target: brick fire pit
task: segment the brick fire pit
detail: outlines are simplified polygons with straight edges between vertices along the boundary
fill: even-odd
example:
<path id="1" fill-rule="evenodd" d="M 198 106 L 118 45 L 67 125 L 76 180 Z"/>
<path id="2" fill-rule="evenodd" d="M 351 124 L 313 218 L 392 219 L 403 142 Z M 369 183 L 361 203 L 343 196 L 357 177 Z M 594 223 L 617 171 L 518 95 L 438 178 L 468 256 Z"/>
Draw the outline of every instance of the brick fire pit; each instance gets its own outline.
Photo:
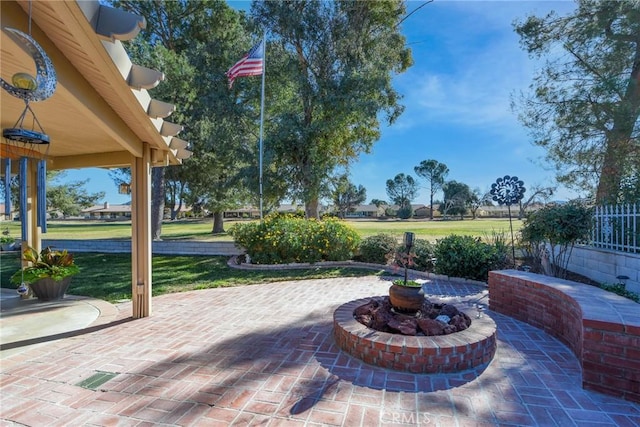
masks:
<path id="1" fill-rule="evenodd" d="M 342 305 L 334 312 L 334 335 L 337 345 L 344 351 L 368 364 L 391 369 L 416 373 L 440 373 L 457 372 L 473 368 L 491 361 L 496 351 L 496 324 L 485 312 L 481 318 L 476 318 L 476 311 L 470 308 L 457 307 L 472 318 L 471 326 L 466 330 L 447 335 L 437 336 L 408 336 L 377 331 L 369 328 L 354 319 L 354 309 L 367 303 L 371 299 L 367 298 L 352 301 Z"/>

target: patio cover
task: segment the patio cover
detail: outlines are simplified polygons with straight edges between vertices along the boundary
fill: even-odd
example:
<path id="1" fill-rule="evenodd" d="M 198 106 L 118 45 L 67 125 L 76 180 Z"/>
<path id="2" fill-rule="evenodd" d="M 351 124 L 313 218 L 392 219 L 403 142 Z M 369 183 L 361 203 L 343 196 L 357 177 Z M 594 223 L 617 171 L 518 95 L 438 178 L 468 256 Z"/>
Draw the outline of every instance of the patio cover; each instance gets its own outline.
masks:
<path id="1" fill-rule="evenodd" d="M 132 39 L 147 25 L 144 18 L 130 13 L 100 5 L 98 1 L 34 1 L 1 1 L 0 76 L 9 83 L 16 72 L 26 72 L 35 76 L 34 60 L 24 48 L 4 30 L 7 26 L 29 34 L 29 10 L 31 10 L 31 35 L 50 57 L 57 75 L 57 88 L 50 98 L 29 104 L 51 142 L 45 157 L 43 149 L 29 152 L 29 147 L 1 138 L 0 157 L 17 159 L 23 156 L 30 157 L 27 176 L 28 205 L 27 213 L 20 221 L 27 221 L 28 239 L 22 243 L 41 250 L 42 231 L 36 224 L 37 195 L 36 186 L 38 157 L 46 159 L 48 170 L 90 167 L 132 167 L 132 282 L 133 318 L 151 316 L 151 248 L 150 213 L 151 167 L 180 163 L 191 154 L 186 148 L 187 143 L 176 136 L 182 127 L 164 119 L 175 109 L 173 105 L 151 98 L 148 91 L 165 79 L 163 73 L 132 64 L 120 41 Z M 0 89 L 1 121 L 2 129 L 14 127 L 25 106 L 22 100 Z M 23 127 L 32 126 L 32 118 L 27 116 Z"/>

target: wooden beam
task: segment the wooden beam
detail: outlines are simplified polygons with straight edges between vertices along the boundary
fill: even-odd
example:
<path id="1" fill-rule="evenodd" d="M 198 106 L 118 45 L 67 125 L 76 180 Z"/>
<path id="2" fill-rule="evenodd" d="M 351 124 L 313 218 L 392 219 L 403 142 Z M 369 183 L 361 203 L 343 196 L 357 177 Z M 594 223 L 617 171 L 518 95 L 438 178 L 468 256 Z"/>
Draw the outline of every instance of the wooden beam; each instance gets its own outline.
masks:
<path id="1" fill-rule="evenodd" d="M 18 145 L 9 144 L 2 142 L 4 143 L 0 143 L 0 159 L 8 158 L 14 160 L 24 157 L 43 159 L 45 157 L 43 152 L 37 150 L 31 149 L 26 146 L 22 147 Z M 46 146 L 43 146 L 42 151 L 46 150 Z"/>
<path id="2" fill-rule="evenodd" d="M 99 155 L 93 154 L 59 157 L 49 158 L 47 166 L 49 170 L 73 169 L 77 168 L 96 167 L 110 168 L 121 167 L 131 167 L 131 154 L 127 151 L 120 151 L 116 152 L 100 153 Z"/>
<path id="3" fill-rule="evenodd" d="M 151 147 L 144 143 L 143 158 L 134 157 L 131 164 L 132 190 L 132 292 L 133 318 L 150 317 L 152 312 L 151 301 L 152 277 L 152 267 L 151 263 L 152 251 L 151 227 L 150 223 L 151 177 Z"/>

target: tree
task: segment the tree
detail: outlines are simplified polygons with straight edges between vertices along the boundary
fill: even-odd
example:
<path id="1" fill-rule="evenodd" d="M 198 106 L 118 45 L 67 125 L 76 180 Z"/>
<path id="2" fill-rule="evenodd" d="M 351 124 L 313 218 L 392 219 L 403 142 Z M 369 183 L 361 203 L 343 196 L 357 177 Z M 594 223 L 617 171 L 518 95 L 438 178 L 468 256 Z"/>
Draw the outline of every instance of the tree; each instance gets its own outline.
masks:
<path id="1" fill-rule="evenodd" d="M 640 158 L 637 166 L 636 164 L 623 180 L 621 184 L 621 201 L 624 203 L 638 203 L 640 200 Z"/>
<path id="2" fill-rule="evenodd" d="M 443 185 L 444 199 L 441 209 L 443 216 L 450 214 L 454 215 L 459 214 L 461 220 L 464 219 L 464 215 L 467 211 L 467 206 L 473 198 L 473 194 L 467 184 L 461 183 L 453 180 L 447 182 Z"/>
<path id="3" fill-rule="evenodd" d="M 387 194 L 394 204 L 398 205 L 400 210 L 411 210 L 411 202 L 417 197 L 419 186 L 412 176 L 401 173 L 394 177 L 394 179 L 390 179 L 386 181 L 386 188 Z"/>
<path id="4" fill-rule="evenodd" d="M 279 89 L 287 95 L 287 109 L 269 113 L 269 135 L 266 142 L 273 151 L 275 160 L 287 176 L 293 195 L 304 200 L 306 217 L 318 217 L 319 199 L 336 167 L 349 165 L 360 153 L 368 152 L 380 134 L 380 119 L 384 118 L 391 125 L 404 110 L 399 103 L 401 97 L 392 86 L 392 76 L 406 70 L 412 64 L 411 53 L 400 30 L 399 24 L 405 13 L 404 2 L 397 0 L 381 2 L 348 1 L 328 2 L 303 0 L 294 2 L 253 2 L 252 14 L 257 24 L 269 34 L 271 45 L 281 55 L 280 62 L 269 68 L 274 73 L 283 75 Z"/>
<path id="5" fill-rule="evenodd" d="M 89 180 L 65 182 L 62 186 L 54 183 L 59 179 L 63 178 L 67 173 L 58 169 L 53 171 L 47 171 L 46 178 L 46 207 L 47 211 L 57 211 L 61 212 L 63 216 L 76 216 L 80 214 L 83 208 L 89 207 L 95 204 L 106 195 L 104 192 L 88 193 L 84 187 Z M 16 207 L 19 203 L 19 178 L 17 175 L 12 178 L 10 183 L 11 199 L 11 204 Z M 4 192 L 4 180 L 0 180 L 0 191 Z"/>
<path id="6" fill-rule="evenodd" d="M 531 85 L 532 92 L 512 104 L 524 125 L 529 128 L 536 144 L 547 150 L 547 158 L 556 166 L 559 181 L 573 187 L 595 191 L 596 203 L 611 203 L 621 199 L 621 185 L 640 162 L 640 7 L 637 1 L 608 1 L 580 0 L 576 12 L 562 18 L 553 12 L 544 17 L 531 16 L 515 24 L 515 29 L 521 38 L 521 43 L 531 56 L 539 58 L 546 55 L 547 61 Z M 559 54 L 561 48 L 565 54 Z"/>
<path id="7" fill-rule="evenodd" d="M 212 0 L 194 2 L 182 1 L 150 2 L 127 1 L 119 2 L 125 8 L 146 17 L 149 25 L 141 40 L 135 39 L 132 57 L 142 65 L 160 69 L 167 75 L 166 82 L 156 89 L 181 108 L 180 121 L 186 128 L 185 137 L 192 145 L 194 156 L 184 162 L 184 168 L 178 181 L 182 187 L 191 204 L 213 211 L 213 233 L 223 232 L 223 210 L 240 205 L 248 195 L 241 175 L 246 173 L 248 136 L 257 135 L 257 108 L 259 104 L 259 89 L 236 83 L 233 92 L 229 90 L 224 72 L 240 58 L 251 41 L 244 14 L 234 11 L 226 3 Z M 160 229 L 165 200 L 165 168 L 154 168 L 152 179 L 154 193 L 152 197 L 153 225 Z M 253 148 L 253 163 L 257 165 L 257 150 Z M 170 193 L 180 190 L 169 187 Z"/>
<path id="8" fill-rule="evenodd" d="M 470 198 L 466 204 L 468 208 L 472 215 L 472 219 L 476 219 L 478 209 L 482 206 L 486 206 L 492 198 L 488 192 L 483 192 L 478 188 L 474 188 L 470 194 Z"/>
<path id="9" fill-rule="evenodd" d="M 80 181 L 66 182 L 62 185 L 54 185 L 56 180 L 64 177 L 65 172 L 59 171 L 47 172 L 47 180 L 48 182 L 46 191 L 47 207 L 47 211 L 61 211 L 64 217 L 71 216 L 76 216 L 80 214 L 83 208 L 89 207 L 95 204 L 106 195 L 104 192 L 88 193 L 84 187 L 89 180 Z"/>
<path id="10" fill-rule="evenodd" d="M 238 172 L 247 166 L 238 150 L 239 135 L 232 135 L 234 126 L 233 117 L 224 118 L 219 116 L 219 120 L 215 123 L 202 118 L 198 123 L 203 137 L 196 140 L 199 155 L 186 160 L 184 166 L 190 170 L 188 180 L 191 193 L 190 202 L 200 204 L 213 214 L 213 223 L 212 234 L 224 233 L 223 213 L 227 210 L 241 206 L 249 197 L 248 191 L 242 184 L 242 175 Z M 229 144 L 219 144 L 214 140 L 215 135 L 220 136 Z M 216 127 L 215 131 L 205 127 Z M 206 140 L 204 135 L 209 135 Z"/>
<path id="11" fill-rule="evenodd" d="M 175 220 L 178 216 L 181 210 L 189 192 L 189 189 L 187 184 L 188 168 L 181 166 L 170 166 L 165 168 L 165 206 L 170 206 L 171 220 Z"/>
<path id="12" fill-rule="evenodd" d="M 533 203 L 543 201 L 547 201 L 553 194 L 556 190 L 556 188 L 551 186 L 545 187 L 539 184 L 536 184 L 528 189 L 528 193 L 532 194 L 525 200 L 523 198 L 519 203 L 520 207 L 518 217 L 518 219 L 523 219 L 526 215 L 526 209 Z"/>
<path id="13" fill-rule="evenodd" d="M 414 169 L 417 175 L 427 180 L 429 185 L 430 203 L 430 219 L 433 219 L 433 215 L 434 195 L 440 190 L 441 190 L 449 171 L 448 167 L 444 164 L 432 159 L 427 160 L 423 160 L 418 167 L 417 165 Z"/>
<path id="14" fill-rule="evenodd" d="M 355 207 L 363 203 L 366 199 L 366 189 L 361 185 L 357 186 L 349 181 L 348 176 L 342 174 L 336 181 L 333 193 L 333 201 L 337 209 L 340 218 L 345 218 L 346 214 L 355 210 Z"/>
<path id="15" fill-rule="evenodd" d="M 525 250 L 535 263 L 534 267 L 536 271 L 543 270 L 548 267 L 553 276 L 562 278 L 566 278 L 567 269 L 573 248 L 578 242 L 589 238 L 592 223 L 593 213 L 591 208 L 577 201 L 572 201 L 567 203 L 558 205 L 548 205 L 530 214 L 526 219 L 520 232 Z M 548 266 L 544 264 L 545 259 L 549 262 Z"/>
<path id="16" fill-rule="evenodd" d="M 370 203 L 374 205 L 378 208 L 379 208 L 384 205 L 388 205 L 388 203 L 386 201 L 378 199 L 372 199 Z"/>

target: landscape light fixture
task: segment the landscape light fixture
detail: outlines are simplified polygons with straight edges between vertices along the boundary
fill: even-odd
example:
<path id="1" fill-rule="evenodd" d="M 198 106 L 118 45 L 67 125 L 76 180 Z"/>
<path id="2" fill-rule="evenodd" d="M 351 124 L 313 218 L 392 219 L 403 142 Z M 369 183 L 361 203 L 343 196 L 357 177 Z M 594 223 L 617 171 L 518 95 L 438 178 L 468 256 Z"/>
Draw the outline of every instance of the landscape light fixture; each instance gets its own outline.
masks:
<path id="1" fill-rule="evenodd" d="M 618 279 L 620 286 L 621 284 L 623 288 L 626 288 L 626 281 L 629 280 L 629 276 L 623 275 L 619 275 L 615 278 Z"/>
<path id="2" fill-rule="evenodd" d="M 406 249 L 408 253 L 412 247 L 413 247 L 415 238 L 415 233 L 411 232 L 405 232 L 404 234 L 403 241 L 404 245 Z"/>

